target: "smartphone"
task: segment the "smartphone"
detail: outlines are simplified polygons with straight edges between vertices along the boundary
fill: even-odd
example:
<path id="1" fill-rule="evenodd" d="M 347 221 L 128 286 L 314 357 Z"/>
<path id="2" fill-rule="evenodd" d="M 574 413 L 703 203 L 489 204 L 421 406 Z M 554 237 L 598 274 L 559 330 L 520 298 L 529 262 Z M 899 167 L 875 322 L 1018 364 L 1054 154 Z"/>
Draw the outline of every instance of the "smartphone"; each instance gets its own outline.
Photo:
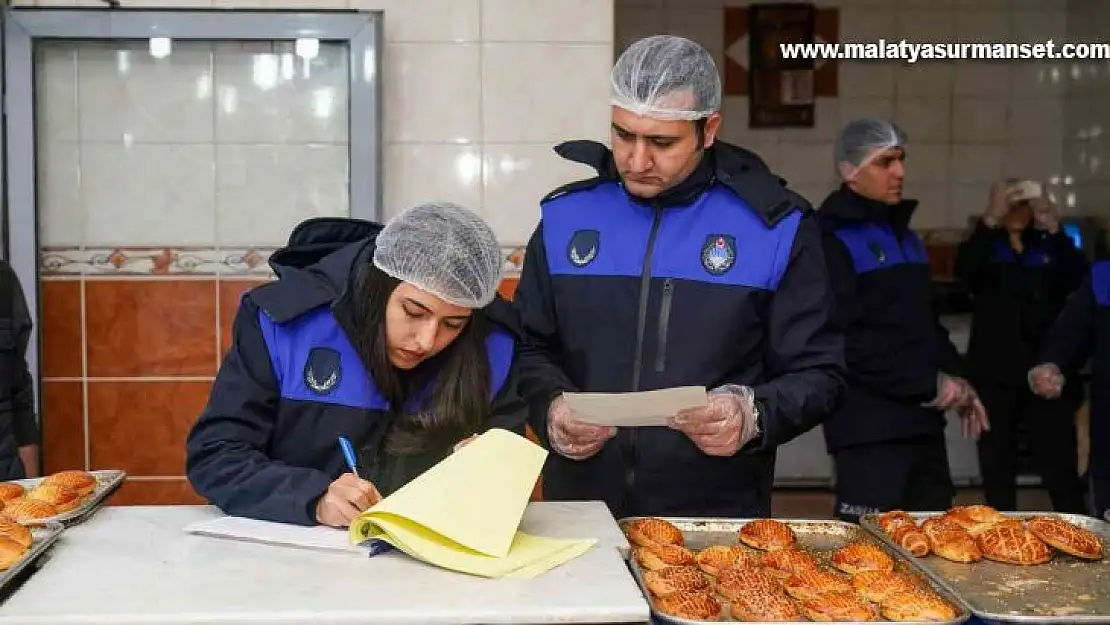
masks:
<path id="1" fill-rule="evenodd" d="M 1024 180 L 1015 184 L 1011 187 L 1009 197 L 1010 201 L 1015 202 L 1041 197 L 1043 192 L 1043 188 L 1040 182 L 1032 180 Z"/>

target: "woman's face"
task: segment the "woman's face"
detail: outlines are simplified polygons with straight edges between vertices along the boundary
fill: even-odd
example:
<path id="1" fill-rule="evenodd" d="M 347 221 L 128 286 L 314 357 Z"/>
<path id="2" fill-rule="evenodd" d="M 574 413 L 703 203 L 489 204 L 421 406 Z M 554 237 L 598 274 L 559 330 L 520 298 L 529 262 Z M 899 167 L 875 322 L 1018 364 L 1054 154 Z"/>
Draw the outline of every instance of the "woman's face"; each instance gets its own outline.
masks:
<path id="1" fill-rule="evenodd" d="M 1010 232 L 1019 232 L 1024 230 L 1031 222 L 1033 217 L 1032 210 L 1028 202 L 1024 201 L 1019 201 L 1011 206 L 1003 221 L 1004 228 Z"/>
<path id="2" fill-rule="evenodd" d="M 402 370 L 411 370 L 424 361 L 437 355 L 457 338 L 469 320 L 472 310 L 449 303 L 406 282 L 401 282 L 392 293 L 387 304 L 385 316 L 387 351 L 391 365 Z"/>

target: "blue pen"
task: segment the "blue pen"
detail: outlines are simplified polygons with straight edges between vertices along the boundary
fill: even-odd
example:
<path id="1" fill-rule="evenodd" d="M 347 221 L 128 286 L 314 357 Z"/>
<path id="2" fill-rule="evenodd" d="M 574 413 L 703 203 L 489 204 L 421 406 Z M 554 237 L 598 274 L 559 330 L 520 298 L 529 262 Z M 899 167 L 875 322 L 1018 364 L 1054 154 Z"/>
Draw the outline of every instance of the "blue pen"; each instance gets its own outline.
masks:
<path id="1" fill-rule="evenodd" d="M 346 437 L 340 436 L 338 439 L 338 443 L 348 467 L 353 474 L 360 479 L 362 479 L 357 467 L 357 460 L 353 445 Z M 370 557 L 391 551 L 394 547 L 389 543 L 379 539 L 372 539 L 369 548 L 368 556 Z"/>

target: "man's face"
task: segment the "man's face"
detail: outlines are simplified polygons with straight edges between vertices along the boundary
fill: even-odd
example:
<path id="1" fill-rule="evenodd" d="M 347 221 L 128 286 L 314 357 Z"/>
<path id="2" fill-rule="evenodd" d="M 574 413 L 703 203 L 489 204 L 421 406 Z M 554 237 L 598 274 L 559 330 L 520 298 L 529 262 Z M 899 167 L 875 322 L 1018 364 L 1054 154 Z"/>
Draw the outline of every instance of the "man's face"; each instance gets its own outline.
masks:
<path id="1" fill-rule="evenodd" d="M 670 121 L 641 116 L 621 108 L 613 106 L 611 122 L 611 142 L 615 162 L 625 187 L 632 195 L 646 199 L 653 198 L 686 179 L 698 165 L 702 156 L 702 150 L 714 142 L 721 118 L 716 112 L 705 120 L 704 143 L 699 138 L 695 122 L 682 120 Z"/>
<path id="2" fill-rule="evenodd" d="M 903 148 L 887 148 L 872 156 L 870 162 L 856 172 L 854 177 L 847 182 L 849 188 L 864 197 L 890 205 L 898 204 L 902 199 L 903 186 L 905 175 L 905 152 Z"/>

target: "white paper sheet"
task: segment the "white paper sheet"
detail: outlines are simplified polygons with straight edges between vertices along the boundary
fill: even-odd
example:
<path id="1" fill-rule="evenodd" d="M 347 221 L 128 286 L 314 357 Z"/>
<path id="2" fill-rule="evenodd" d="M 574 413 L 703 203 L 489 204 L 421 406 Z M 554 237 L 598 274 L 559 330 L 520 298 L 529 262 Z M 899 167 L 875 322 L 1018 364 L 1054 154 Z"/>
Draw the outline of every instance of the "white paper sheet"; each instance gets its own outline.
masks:
<path id="1" fill-rule="evenodd" d="M 347 530 L 323 526 L 310 527 L 257 520 L 239 517 L 225 516 L 213 520 L 200 522 L 183 528 L 187 533 L 250 542 L 308 549 L 318 551 L 346 553 L 366 557 L 369 548 L 351 544 Z"/>
<path id="2" fill-rule="evenodd" d="M 630 393 L 564 393 L 567 403 L 581 421 L 597 425 L 624 427 L 647 426 L 666 426 L 668 419 L 683 409 L 703 407 L 707 404 L 707 392 L 705 388 L 691 386 Z"/>

